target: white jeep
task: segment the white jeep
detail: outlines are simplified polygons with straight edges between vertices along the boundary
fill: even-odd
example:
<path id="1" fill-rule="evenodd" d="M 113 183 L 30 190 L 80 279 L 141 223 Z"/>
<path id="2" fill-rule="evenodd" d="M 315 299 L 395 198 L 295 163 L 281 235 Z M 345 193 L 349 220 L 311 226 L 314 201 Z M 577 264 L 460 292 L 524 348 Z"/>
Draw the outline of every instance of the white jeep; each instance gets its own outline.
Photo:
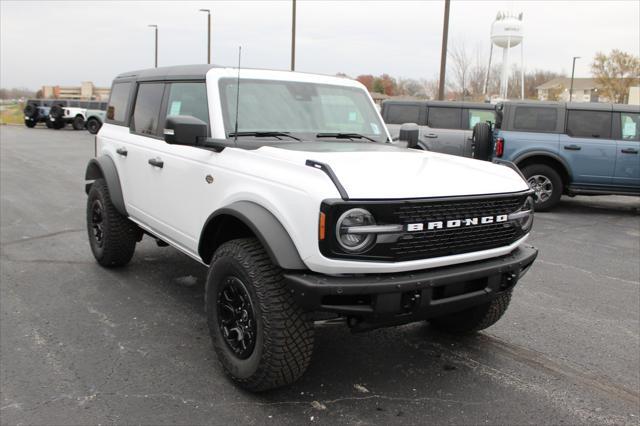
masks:
<path id="1" fill-rule="evenodd" d="M 96 157 L 89 162 L 86 173 L 88 235 L 92 251 L 99 264 L 110 268 L 127 264 L 144 234 L 172 246 L 209 268 L 205 288 L 206 313 L 213 345 L 226 372 L 239 385 L 254 392 L 289 384 L 301 376 L 311 361 L 314 321 L 343 318 L 354 331 L 427 320 L 437 328 L 454 333 L 470 333 L 494 324 L 506 310 L 514 286 L 532 264 L 538 251 L 525 244 L 533 222 L 533 193 L 518 171 L 511 166 L 416 150 L 417 129 L 403 128 L 399 143 L 394 144 L 364 85 L 349 79 L 292 72 L 222 68 L 196 65 L 153 69 L 121 74 L 113 83 L 106 120 L 96 139 Z"/>

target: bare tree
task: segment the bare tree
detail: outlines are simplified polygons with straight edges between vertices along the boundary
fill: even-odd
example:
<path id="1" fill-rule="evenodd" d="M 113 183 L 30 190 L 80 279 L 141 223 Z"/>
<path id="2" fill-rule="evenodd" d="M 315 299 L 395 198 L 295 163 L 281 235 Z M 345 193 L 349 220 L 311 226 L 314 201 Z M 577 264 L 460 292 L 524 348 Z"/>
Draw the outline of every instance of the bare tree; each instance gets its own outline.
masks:
<path id="1" fill-rule="evenodd" d="M 467 49 L 464 41 L 459 40 L 451 44 L 452 45 L 448 51 L 450 59 L 450 66 L 453 76 L 451 88 L 456 92 L 459 92 L 461 98 L 464 99 L 465 94 L 469 92 L 469 75 L 472 68 L 472 60 Z"/>

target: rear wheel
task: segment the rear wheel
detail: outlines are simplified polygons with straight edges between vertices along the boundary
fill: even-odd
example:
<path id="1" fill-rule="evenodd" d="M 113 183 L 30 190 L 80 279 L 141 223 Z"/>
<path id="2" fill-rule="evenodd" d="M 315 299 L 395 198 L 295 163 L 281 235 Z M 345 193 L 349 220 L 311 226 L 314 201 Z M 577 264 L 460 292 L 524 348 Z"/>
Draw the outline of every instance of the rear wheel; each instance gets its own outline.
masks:
<path id="1" fill-rule="evenodd" d="M 559 201 L 561 197 L 563 189 L 563 182 L 558 172 L 548 165 L 542 164 L 533 164 L 523 168 L 522 171 L 530 186 L 536 192 L 535 211 L 547 211 L 553 208 Z"/>
<path id="2" fill-rule="evenodd" d="M 81 130 L 83 129 L 85 125 L 84 120 L 82 117 L 83 116 L 75 116 L 72 122 L 73 129 L 76 130 Z"/>
<path id="3" fill-rule="evenodd" d="M 139 231 L 136 225 L 117 211 L 111 200 L 107 185 L 104 179 L 97 179 L 92 185 L 88 195 L 86 216 L 87 220 L 87 228 L 90 245 L 94 256 L 100 265 L 107 267 L 123 266 L 129 262 L 134 253 Z"/>
<path id="4" fill-rule="evenodd" d="M 487 303 L 470 308 L 463 311 L 432 319 L 429 321 L 432 326 L 442 331 L 454 334 L 470 334 L 482 330 L 491 326 L 497 322 L 503 315 L 506 311 L 510 302 L 512 291 L 510 290 L 499 295 L 494 299 Z"/>
<path id="5" fill-rule="evenodd" d="M 313 345 L 313 324 L 297 304 L 284 284 L 280 268 L 274 265 L 260 243 L 255 239 L 246 238 L 229 241 L 218 248 L 212 260 L 207 279 L 205 300 L 209 329 L 217 356 L 225 371 L 236 384 L 250 391 L 262 391 L 291 384 L 305 372 L 310 362 Z"/>
<path id="6" fill-rule="evenodd" d="M 45 122 L 46 127 L 49 128 L 53 128 L 53 123 L 48 119 L 46 119 Z"/>
<path id="7" fill-rule="evenodd" d="M 24 120 L 25 126 L 29 128 L 32 128 L 36 126 L 36 124 L 37 124 L 35 120 Z"/>
<path id="8" fill-rule="evenodd" d="M 97 134 L 101 126 L 100 122 L 95 118 L 89 118 L 87 121 L 86 126 L 87 130 L 92 134 Z"/>

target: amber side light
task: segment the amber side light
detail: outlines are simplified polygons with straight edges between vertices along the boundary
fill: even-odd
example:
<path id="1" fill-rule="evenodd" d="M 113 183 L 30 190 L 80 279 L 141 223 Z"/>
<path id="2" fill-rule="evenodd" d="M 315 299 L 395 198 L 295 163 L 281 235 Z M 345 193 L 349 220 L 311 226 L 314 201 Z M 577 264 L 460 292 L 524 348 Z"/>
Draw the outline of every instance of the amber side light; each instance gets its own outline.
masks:
<path id="1" fill-rule="evenodd" d="M 321 212 L 320 214 L 319 221 L 319 240 L 324 240 L 325 238 L 325 224 L 326 218 L 325 213 Z"/>

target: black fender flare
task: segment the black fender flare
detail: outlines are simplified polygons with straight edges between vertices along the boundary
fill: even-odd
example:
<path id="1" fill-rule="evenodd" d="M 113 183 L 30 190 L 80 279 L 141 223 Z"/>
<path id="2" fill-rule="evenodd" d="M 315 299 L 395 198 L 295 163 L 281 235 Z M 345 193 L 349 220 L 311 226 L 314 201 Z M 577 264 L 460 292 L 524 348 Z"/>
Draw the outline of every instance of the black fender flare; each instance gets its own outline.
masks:
<path id="1" fill-rule="evenodd" d="M 547 157 L 556 161 L 562 165 L 570 179 L 572 179 L 572 175 L 570 167 L 564 159 L 558 155 L 554 153 L 548 151 L 538 150 L 531 150 L 533 151 L 528 151 L 521 154 L 512 161 L 515 164 L 519 166 L 520 163 L 525 160 L 532 157 L 537 156 Z"/>
<path id="2" fill-rule="evenodd" d="M 212 213 L 206 221 L 201 234 L 198 249 L 198 253 L 204 261 L 203 253 L 206 249 L 208 228 L 210 224 L 214 224 L 217 218 L 224 215 L 231 216 L 240 221 L 249 228 L 258 239 L 266 251 L 273 263 L 284 269 L 293 270 L 308 269 L 302 260 L 294 243 L 286 230 L 280 222 L 270 211 L 258 204 L 248 201 L 237 201 Z"/>
<path id="3" fill-rule="evenodd" d="M 112 158 L 106 155 L 101 156 L 90 160 L 87 166 L 85 174 L 85 180 L 92 181 L 101 178 L 105 179 L 108 187 L 110 198 L 118 212 L 125 216 L 128 216 L 126 210 L 121 186 L 116 166 Z M 90 182 L 85 185 L 85 191 L 88 195 L 92 182 Z"/>

